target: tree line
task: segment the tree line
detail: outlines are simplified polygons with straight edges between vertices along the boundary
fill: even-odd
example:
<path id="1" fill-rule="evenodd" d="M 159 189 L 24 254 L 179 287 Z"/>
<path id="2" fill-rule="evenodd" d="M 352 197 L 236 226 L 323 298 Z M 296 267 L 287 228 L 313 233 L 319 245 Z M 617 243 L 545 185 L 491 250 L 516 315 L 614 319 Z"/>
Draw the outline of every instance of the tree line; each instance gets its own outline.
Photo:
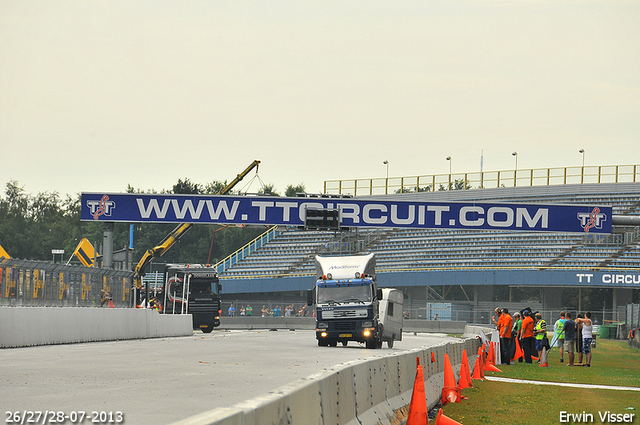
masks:
<path id="1" fill-rule="evenodd" d="M 81 209 L 81 194 L 61 196 L 58 192 L 42 192 L 35 195 L 30 194 L 14 180 L 6 184 L 4 196 L 0 198 L 0 244 L 11 257 L 30 260 L 53 260 L 52 250 L 65 250 L 64 263 L 68 260 L 82 238 L 88 239 L 100 253 L 103 237 L 103 223 L 80 221 Z M 265 226 L 206 225 L 197 223 L 174 246 L 155 262 L 172 263 L 213 264 L 227 256 L 267 230 Z M 165 238 L 177 224 L 133 223 L 133 264 L 137 263 L 145 251 L 155 246 Z M 204 184 L 195 183 L 186 178 L 180 179 L 170 190 L 164 189 L 159 193 L 216 195 L 227 185 L 227 181 L 215 181 Z M 129 242 L 130 225 L 126 223 L 115 223 L 114 234 L 114 250 L 125 248 Z M 290 196 L 306 191 L 304 184 L 288 185 L 283 195 Z M 272 183 L 259 189 L 258 195 L 280 196 Z M 158 193 L 154 190 L 143 191 L 128 185 L 126 193 Z M 71 263 L 79 263 L 75 257 Z"/>

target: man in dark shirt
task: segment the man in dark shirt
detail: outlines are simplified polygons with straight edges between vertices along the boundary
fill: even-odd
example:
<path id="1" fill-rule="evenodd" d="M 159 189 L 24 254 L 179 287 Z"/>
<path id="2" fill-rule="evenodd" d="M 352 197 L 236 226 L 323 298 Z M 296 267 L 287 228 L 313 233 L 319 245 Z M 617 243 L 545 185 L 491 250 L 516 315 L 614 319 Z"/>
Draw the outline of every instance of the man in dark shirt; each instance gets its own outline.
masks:
<path id="1" fill-rule="evenodd" d="M 566 320 L 563 329 L 565 333 L 564 350 L 568 355 L 569 362 L 566 366 L 572 366 L 574 365 L 576 332 L 576 328 L 575 323 L 571 318 L 572 317 L 570 311 L 565 314 Z"/>

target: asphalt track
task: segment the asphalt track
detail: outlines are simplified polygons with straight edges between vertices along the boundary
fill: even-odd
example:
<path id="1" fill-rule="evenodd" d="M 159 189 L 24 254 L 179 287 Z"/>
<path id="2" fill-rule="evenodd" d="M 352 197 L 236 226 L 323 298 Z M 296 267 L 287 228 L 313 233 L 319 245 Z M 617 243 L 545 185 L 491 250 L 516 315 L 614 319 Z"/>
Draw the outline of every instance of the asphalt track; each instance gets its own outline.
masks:
<path id="1" fill-rule="evenodd" d="M 318 347 L 313 331 L 215 331 L 209 335 L 194 331 L 193 336 L 185 337 L 31 347 L 0 350 L 0 403 L 5 424 L 10 412 L 39 411 L 86 412 L 89 417 L 81 423 L 91 423 L 91 412 L 124 412 L 124 423 L 132 425 L 158 425 L 167 424 L 218 407 L 228 407 L 341 363 L 404 351 L 454 340 L 446 335 L 405 333 L 402 341 L 397 341 L 392 349 L 369 350 L 356 343 L 343 347 Z"/>

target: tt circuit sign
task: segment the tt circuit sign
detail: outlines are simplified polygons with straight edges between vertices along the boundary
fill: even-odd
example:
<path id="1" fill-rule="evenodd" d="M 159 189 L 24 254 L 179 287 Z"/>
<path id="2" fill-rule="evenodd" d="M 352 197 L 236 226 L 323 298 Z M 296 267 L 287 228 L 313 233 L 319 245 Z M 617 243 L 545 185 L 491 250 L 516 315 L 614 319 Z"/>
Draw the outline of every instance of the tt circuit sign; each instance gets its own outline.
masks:
<path id="1" fill-rule="evenodd" d="M 231 196 L 129 194 L 83 193 L 81 219 L 85 221 L 178 223 L 208 223 L 305 226 L 307 211 L 338 211 L 339 227 L 423 228 L 444 229 L 489 229 L 554 232 L 611 233 L 612 208 L 599 205 L 570 205 L 504 204 L 457 202 L 440 203 L 424 202 L 358 200 L 354 198 L 300 198 Z"/>

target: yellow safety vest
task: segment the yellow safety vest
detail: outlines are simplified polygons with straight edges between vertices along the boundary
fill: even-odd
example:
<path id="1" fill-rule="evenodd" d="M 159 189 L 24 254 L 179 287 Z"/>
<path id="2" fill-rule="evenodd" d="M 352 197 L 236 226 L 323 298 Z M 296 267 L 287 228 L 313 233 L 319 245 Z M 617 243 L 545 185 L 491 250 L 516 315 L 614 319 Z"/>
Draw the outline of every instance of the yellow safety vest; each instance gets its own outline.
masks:
<path id="1" fill-rule="evenodd" d="M 546 322 L 542 319 L 536 323 L 535 330 L 538 331 L 542 330 L 542 323 L 544 323 L 546 325 Z M 536 333 L 536 336 L 535 334 L 536 339 L 541 340 L 544 338 L 545 334 L 546 333 Z M 545 325 L 545 328 L 546 330 L 546 326 Z"/>

